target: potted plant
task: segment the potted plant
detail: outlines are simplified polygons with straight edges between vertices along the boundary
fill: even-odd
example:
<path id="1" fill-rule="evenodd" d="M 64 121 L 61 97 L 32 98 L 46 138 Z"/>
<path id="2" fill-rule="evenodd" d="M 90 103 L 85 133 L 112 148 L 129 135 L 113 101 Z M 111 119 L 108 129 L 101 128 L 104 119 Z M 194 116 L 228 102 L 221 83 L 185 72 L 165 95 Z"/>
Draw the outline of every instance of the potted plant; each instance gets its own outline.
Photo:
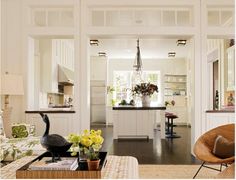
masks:
<path id="1" fill-rule="evenodd" d="M 86 157 L 86 160 L 87 166 L 89 170 L 97 170 L 99 166 L 100 161 L 99 156 L 99 150 L 101 149 L 103 141 L 104 141 L 103 137 L 101 135 L 101 130 L 96 130 L 98 131 L 92 130 L 84 130 L 82 134 L 79 135 L 75 134 L 70 134 L 68 138 L 68 141 L 72 143 L 73 143 L 71 147 L 71 155 L 74 156 L 78 154 L 79 152 L 79 162 L 80 164 L 80 160 L 84 162 Z M 82 168 L 83 169 L 85 169 L 84 164 Z"/>
<path id="2" fill-rule="evenodd" d="M 142 84 L 137 84 L 133 87 L 132 92 L 133 95 L 137 95 L 141 96 L 142 100 L 142 105 L 145 106 L 150 106 L 150 97 L 155 93 L 153 92 L 158 92 L 158 88 L 157 85 L 149 83 L 140 83 Z"/>

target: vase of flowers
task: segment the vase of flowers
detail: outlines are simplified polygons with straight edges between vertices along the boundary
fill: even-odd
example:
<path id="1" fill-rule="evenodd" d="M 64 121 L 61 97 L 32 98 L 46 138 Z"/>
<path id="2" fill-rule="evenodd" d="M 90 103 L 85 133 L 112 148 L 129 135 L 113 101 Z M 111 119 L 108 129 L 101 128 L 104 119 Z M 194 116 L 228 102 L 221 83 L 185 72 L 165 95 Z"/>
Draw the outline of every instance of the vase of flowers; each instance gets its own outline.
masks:
<path id="1" fill-rule="evenodd" d="M 150 100 L 151 102 L 150 96 L 146 95 L 145 95 L 141 97 L 142 102 L 142 106 L 145 107 L 149 107 L 150 105 Z"/>
<path id="2" fill-rule="evenodd" d="M 101 149 L 103 141 L 104 141 L 103 137 L 101 135 L 101 130 L 96 130 L 98 131 L 92 130 L 84 130 L 82 134 L 79 135 L 75 134 L 70 134 L 68 138 L 68 141 L 73 143 L 70 150 L 71 150 L 72 153 L 70 154 L 73 156 L 77 155 L 79 153 L 80 154 L 79 159 L 79 165 L 80 169 L 84 169 L 87 168 L 90 170 L 97 170 L 99 166 L 100 161 L 99 156 L 99 150 Z M 86 168 L 84 164 L 81 164 L 85 162 L 86 162 L 87 167 Z"/>
<path id="3" fill-rule="evenodd" d="M 137 95 L 141 96 L 142 102 L 142 106 L 146 107 L 149 106 L 150 106 L 150 102 L 151 102 L 150 100 L 151 96 L 155 93 L 153 92 L 158 92 L 158 87 L 156 85 L 149 83 L 140 83 L 142 84 L 137 84 L 133 87 L 132 92 L 133 96 Z"/>

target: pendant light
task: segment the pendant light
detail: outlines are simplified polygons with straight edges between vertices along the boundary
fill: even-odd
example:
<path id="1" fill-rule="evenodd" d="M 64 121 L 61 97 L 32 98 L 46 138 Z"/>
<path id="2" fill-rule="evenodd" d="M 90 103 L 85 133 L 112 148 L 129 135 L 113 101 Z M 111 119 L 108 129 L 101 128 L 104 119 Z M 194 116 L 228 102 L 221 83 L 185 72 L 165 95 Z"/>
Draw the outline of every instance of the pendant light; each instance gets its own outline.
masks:
<path id="1" fill-rule="evenodd" d="M 132 86 L 136 86 L 134 85 L 138 84 L 142 82 L 142 63 L 140 50 L 139 43 L 139 38 L 137 41 L 137 51 L 133 66 L 132 81 Z"/>

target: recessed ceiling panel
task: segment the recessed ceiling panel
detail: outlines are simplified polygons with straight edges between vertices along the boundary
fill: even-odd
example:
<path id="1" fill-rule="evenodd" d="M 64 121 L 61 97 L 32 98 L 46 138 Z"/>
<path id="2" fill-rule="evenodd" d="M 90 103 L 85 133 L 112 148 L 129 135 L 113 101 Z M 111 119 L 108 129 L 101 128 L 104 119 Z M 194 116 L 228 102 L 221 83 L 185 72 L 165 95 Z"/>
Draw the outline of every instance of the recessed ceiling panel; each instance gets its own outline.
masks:
<path id="1" fill-rule="evenodd" d="M 146 59 L 153 58 L 168 58 L 168 52 L 176 52 L 175 58 L 186 58 L 190 49 L 189 40 L 187 39 L 186 45 L 182 46 L 177 46 L 177 40 L 182 38 L 174 39 L 153 39 L 147 38 L 149 39 L 140 39 L 140 45 L 141 57 Z M 126 38 L 104 39 L 99 39 L 98 37 L 99 42 L 99 46 L 90 46 L 90 52 L 92 56 L 97 56 L 99 51 L 100 52 L 106 52 L 108 58 L 135 58 L 136 50 L 136 40 L 138 39 L 132 38 Z"/>

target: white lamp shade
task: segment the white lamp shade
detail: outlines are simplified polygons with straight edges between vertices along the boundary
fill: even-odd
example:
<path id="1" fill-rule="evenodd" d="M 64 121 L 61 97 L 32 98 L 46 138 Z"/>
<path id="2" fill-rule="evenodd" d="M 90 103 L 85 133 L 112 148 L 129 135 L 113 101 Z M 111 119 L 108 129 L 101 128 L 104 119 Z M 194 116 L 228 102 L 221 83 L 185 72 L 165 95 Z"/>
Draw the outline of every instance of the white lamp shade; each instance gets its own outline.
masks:
<path id="1" fill-rule="evenodd" d="M 2 75 L 1 76 L 1 94 L 4 95 L 23 95 L 24 93 L 23 84 L 23 80 L 22 76 L 18 75 L 8 74 L 4 74 Z"/>

